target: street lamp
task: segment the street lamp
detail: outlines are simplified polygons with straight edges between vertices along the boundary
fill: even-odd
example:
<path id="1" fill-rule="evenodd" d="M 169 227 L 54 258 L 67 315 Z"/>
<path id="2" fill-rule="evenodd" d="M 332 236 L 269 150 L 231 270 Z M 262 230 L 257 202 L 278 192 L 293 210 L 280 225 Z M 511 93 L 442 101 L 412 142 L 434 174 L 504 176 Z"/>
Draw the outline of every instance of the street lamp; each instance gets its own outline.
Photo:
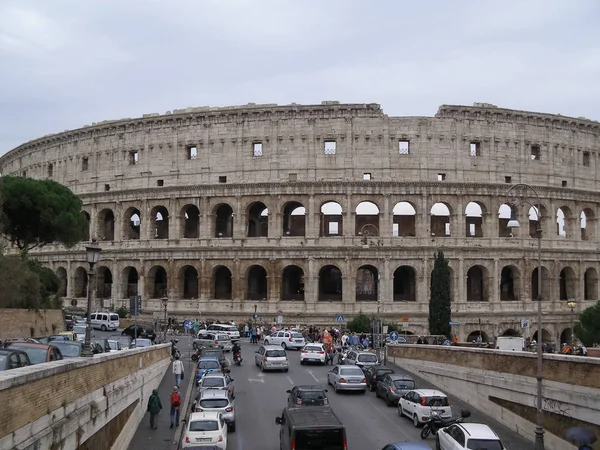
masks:
<path id="1" fill-rule="evenodd" d="M 537 382 L 536 411 L 535 446 L 535 450 L 544 450 L 543 410 L 542 403 L 543 360 L 542 304 L 542 275 L 541 252 L 542 226 L 541 228 L 541 201 L 537 192 L 532 186 L 522 183 L 518 183 L 510 187 L 507 192 L 507 195 L 512 193 L 515 200 L 530 206 L 535 210 L 537 219 L 536 232 L 538 256 L 537 269 L 537 299 L 538 303 L 537 308 L 538 337 L 537 341 L 537 372 L 536 376 Z M 537 207 L 525 200 L 523 194 L 519 195 L 514 191 L 516 188 L 531 189 L 537 200 Z M 510 228 L 517 228 L 520 226 L 516 216 L 516 206 L 514 201 L 511 205 L 511 217 L 506 226 Z"/>
<path id="2" fill-rule="evenodd" d="M 567 303 L 567 304 L 570 309 L 571 313 L 570 334 L 570 340 L 569 345 L 573 346 L 574 340 L 574 317 L 573 312 L 574 314 L 574 308 L 576 307 L 577 303 L 574 299 L 570 299 Z"/>
<path id="3" fill-rule="evenodd" d="M 92 298 L 93 291 L 92 284 L 94 273 L 93 269 L 95 264 L 97 263 L 100 257 L 101 247 L 97 245 L 97 241 L 94 237 L 90 244 L 86 246 L 86 259 L 89 264 L 89 269 L 87 272 L 87 297 L 86 330 L 84 344 L 82 351 L 82 356 L 91 357 L 93 353 L 90 347 L 91 345 L 91 320 Z"/>
<path id="4" fill-rule="evenodd" d="M 161 298 L 162 306 L 163 304 L 164 314 L 164 323 L 163 328 L 164 326 L 163 335 L 163 342 L 166 342 L 167 338 L 167 311 L 168 299 L 166 296 Z"/>

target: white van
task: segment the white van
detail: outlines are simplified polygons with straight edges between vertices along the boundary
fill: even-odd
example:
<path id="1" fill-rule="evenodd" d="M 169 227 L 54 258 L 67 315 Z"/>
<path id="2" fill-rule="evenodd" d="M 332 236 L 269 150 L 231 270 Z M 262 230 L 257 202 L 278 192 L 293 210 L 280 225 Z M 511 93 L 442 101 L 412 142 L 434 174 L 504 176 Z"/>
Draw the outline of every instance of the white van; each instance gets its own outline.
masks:
<path id="1" fill-rule="evenodd" d="M 222 333 L 227 334 L 230 338 L 232 342 L 240 341 L 240 334 L 236 326 L 232 325 L 224 324 L 211 324 L 207 329 L 207 331 L 215 333 Z"/>
<path id="2" fill-rule="evenodd" d="M 524 338 L 520 337 L 497 337 L 496 349 L 503 351 L 524 351 L 525 342 Z"/>
<path id="3" fill-rule="evenodd" d="M 97 312 L 90 315 L 92 328 L 97 329 L 104 331 L 116 331 L 119 327 L 119 315 L 115 313 L 105 312 Z"/>

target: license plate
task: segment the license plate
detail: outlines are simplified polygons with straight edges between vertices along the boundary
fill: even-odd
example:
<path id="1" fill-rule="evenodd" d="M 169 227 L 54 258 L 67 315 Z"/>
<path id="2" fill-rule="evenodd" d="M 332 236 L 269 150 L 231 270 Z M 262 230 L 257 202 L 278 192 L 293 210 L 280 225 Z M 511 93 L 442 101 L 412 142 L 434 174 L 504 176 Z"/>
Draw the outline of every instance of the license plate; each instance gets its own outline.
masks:
<path id="1" fill-rule="evenodd" d="M 213 440 L 210 438 L 196 438 L 196 441 L 199 442 L 210 442 Z"/>
<path id="2" fill-rule="evenodd" d="M 296 343 L 302 343 L 302 340 L 295 340 Z"/>
<path id="3" fill-rule="evenodd" d="M 356 384 L 360 383 L 359 382 L 359 380 L 349 380 L 349 383 Z"/>

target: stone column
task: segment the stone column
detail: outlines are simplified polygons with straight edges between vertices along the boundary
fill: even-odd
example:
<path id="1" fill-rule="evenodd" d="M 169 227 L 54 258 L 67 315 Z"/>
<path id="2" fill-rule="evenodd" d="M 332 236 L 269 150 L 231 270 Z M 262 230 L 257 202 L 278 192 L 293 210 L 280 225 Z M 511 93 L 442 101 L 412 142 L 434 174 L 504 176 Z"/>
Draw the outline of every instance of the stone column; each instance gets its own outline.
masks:
<path id="1" fill-rule="evenodd" d="M 429 300 L 429 288 L 428 281 L 430 278 L 430 272 L 431 272 L 428 258 L 423 258 L 421 262 L 421 275 L 417 274 L 417 279 L 414 281 L 421 287 L 417 287 L 416 300 L 417 303 L 421 302 L 422 303 L 427 304 Z M 451 293 L 451 299 L 456 300 L 454 293 Z"/>
<path id="2" fill-rule="evenodd" d="M 393 233 L 392 232 L 392 228 L 393 214 L 390 210 L 390 198 L 389 194 L 384 194 L 383 210 L 379 218 L 379 236 L 383 238 L 391 238 Z"/>
<path id="3" fill-rule="evenodd" d="M 415 218 L 415 231 L 416 236 L 422 238 L 426 238 L 431 236 L 431 223 L 430 212 L 428 202 L 428 197 L 426 194 L 422 194 L 420 208 L 418 205 Z"/>
<path id="4" fill-rule="evenodd" d="M 494 257 L 494 271 L 492 277 L 493 282 L 492 297 L 490 300 L 492 302 L 500 302 L 500 294 L 499 265 L 499 259 Z"/>
<path id="5" fill-rule="evenodd" d="M 458 196 L 458 203 L 456 206 L 456 210 L 451 214 L 450 223 L 450 233 L 452 237 L 464 239 L 466 236 L 466 224 L 465 207 L 464 200 L 463 196 Z"/>
<path id="6" fill-rule="evenodd" d="M 267 300 L 277 302 L 281 299 L 281 272 L 278 261 L 272 258 L 269 263 L 269 269 L 267 273 L 267 277 L 268 295 Z"/>
<path id="7" fill-rule="evenodd" d="M 320 217 L 320 210 L 315 206 L 315 202 L 314 195 L 309 195 L 308 207 L 305 207 L 305 237 L 313 239 L 319 237 Z"/>
<path id="8" fill-rule="evenodd" d="M 199 218 L 199 239 L 210 239 L 214 237 L 215 216 L 209 212 L 209 203 L 207 197 L 200 197 L 199 202 L 199 209 L 200 213 Z"/>
<path id="9" fill-rule="evenodd" d="M 352 208 L 352 196 L 348 193 L 346 200 L 346 208 L 345 206 L 346 213 L 342 215 L 344 216 L 343 222 L 343 237 L 355 237 L 355 216 L 356 216 L 355 212 Z"/>
<path id="10" fill-rule="evenodd" d="M 115 205 L 114 218 L 114 241 L 123 241 L 123 213 L 124 215 L 122 204 L 119 200 Z"/>
<path id="11" fill-rule="evenodd" d="M 464 259 L 460 256 L 459 263 L 458 272 L 456 278 L 458 284 L 457 289 L 458 294 L 458 298 L 456 299 L 457 303 L 462 303 L 467 301 L 466 296 L 465 290 L 466 286 L 466 276 L 464 266 Z"/>
<path id="12" fill-rule="evenodd" d="M 67 272 L 66 281 L 67 284 L 66 289 L 66 297 L 70 299 L 74 298 L 73 297 L 73 289 L 74 277 L 71 271 L 73 266 L 71 260 L 67 260 L 67 266 L 66 270 Z"/>
<path id="13" fill-rule="evenodd" d="M 102 236 L 98 232 L 98 213 L 99 213 L 97 204 L 92 204 L 90 210 L 90 240 L 93 239 L 101 240 Z"/>
<path id="14" fill-rule="evenodd" d="M 140 227 L 140 240 L 146 240 L 154 238 L 152 227 L 155 218 L 150 217 L 150 210 L 148 205 L 148 201 L 144 199 L 142 202 L 140 209 L 140 213 L 142 217 L 140 218 L 141 222 Z"/>
<path id="15" fill-rule="evenodd" d="M 170 198 L 169 205 L 169 227 L 168 233 L 169 239 L 179 239 L 183 238 L 182 225 L 184 221 L 183 213 L 179 209 L 176 200 Z"/>
<path id="16" fill-rule="evenodd" d="M 268 238 L 274 238 L 285 237 L 283 230 L 283 214 L 280 212 L 278 212 L 272 216 L 270 213 L 269 215 Z"/>
<path id="17" fill-rule="evenodd" d="M 307 279 L 308 283 L 305 284 L 305 301 L 308 304 L 313 304 L 313 308 L 319 297 L 319 276 L 315 269 L 314 257 L 308 257 L 308 275 Z M 307 291 L 309 295 L 306 295 Z"/>
<path id="18" fill-rule="evenodd" d="M 393 279 L 390 275 L 390 261 L 389 257 L 385 257 L 383 267 L 383 273 L 379 273 L 379 301 L 383 303 L 393 303 Z"/>
<path id="19" fill-rule="evenodd" d="M 236 197 L 236 207 L 234 216 L 233 233 L 233 238 L 238 239 L 242 239 L 247 237 L 247 215 L 245 211 L 242 211 L 242 204 L 241 197 Z"/>

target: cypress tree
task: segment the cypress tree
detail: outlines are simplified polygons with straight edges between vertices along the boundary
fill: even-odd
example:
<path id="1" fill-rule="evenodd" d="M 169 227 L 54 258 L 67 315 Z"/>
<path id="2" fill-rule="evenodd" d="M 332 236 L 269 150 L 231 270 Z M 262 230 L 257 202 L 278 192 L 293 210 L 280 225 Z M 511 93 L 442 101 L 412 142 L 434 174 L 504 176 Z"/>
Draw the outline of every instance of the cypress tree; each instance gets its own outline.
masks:
<path id="1" fill-rule="evenodd" d="M 430 334 L 435 335 L 444 335 L 450 338 L 451 328 L 449 324 L 451 320 L 450 282 L 450 271 L 448 261 L 444 256 L 444 254 L 441 250 L 437 253 L 431 278 L 430 288 L 431 294 L 429 306 L 429 326 Z"/>

